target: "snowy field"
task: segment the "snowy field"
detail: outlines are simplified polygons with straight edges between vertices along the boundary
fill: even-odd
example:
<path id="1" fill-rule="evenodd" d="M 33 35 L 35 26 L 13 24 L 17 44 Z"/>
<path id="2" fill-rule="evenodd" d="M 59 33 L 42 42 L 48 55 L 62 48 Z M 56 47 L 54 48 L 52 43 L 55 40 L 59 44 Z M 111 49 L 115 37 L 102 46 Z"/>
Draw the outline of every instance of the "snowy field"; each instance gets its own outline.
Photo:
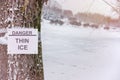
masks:
<path id="1" fill-rule="evenodd" d="M 43 52 L 44 68 L 45 76 L 45 80 L 120 80 L 120 30 L 109 30 L 109 31 L 101 29 L 96 29 L 86 28 L 80 27 L 82 28 L 75 28 L 68 25 L 59 26 L 51 25 L 46 21 L 44 22 L 42 22 L 42 40 Z"/>

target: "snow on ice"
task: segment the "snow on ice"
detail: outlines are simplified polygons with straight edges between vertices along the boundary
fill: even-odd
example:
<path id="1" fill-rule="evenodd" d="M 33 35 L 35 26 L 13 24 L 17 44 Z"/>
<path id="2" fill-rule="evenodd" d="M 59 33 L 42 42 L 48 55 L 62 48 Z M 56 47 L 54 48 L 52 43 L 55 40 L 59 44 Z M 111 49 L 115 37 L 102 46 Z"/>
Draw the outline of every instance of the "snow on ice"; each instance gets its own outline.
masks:
<path id="1" fill-rule="evenodd" d="M 55 25 L 51 25 L 47 22 L 49 21 L 43 21 L 42 24 L 42 38 L 43 54 L 44 68 L 45 80 L 120 80 L 120 76 L 119 78 L 120 72 L 120 31 L 119 29 L 113 30 L 105 30 L 101 28 L 97 29 L 87 28 L 83 28 L 82 26 L 79 28 L 75 28 L 65 24 L 63 26 Z"/>

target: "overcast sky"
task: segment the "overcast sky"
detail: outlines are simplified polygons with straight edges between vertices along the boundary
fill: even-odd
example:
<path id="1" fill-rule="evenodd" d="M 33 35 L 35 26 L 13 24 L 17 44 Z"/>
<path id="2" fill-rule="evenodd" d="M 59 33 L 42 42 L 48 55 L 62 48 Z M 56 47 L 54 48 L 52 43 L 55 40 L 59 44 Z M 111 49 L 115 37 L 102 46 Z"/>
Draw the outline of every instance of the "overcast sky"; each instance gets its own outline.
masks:
<path id="1" fill-rule="evenodd" d="M 58 0 L 56 1 L 60 1 L 58 2 L 62 4 L 62 8 L 67 9 L 69 9 L 73 11 L 74 13 L 79 12 L 89 12 L 98 13 L 106 15 L 111 15 L 112 11 L 111 7 L 106 4 L 106 3 L 101 0 Z M 115 4 L 115 0 L 105 0 L 111 4 Z"/>

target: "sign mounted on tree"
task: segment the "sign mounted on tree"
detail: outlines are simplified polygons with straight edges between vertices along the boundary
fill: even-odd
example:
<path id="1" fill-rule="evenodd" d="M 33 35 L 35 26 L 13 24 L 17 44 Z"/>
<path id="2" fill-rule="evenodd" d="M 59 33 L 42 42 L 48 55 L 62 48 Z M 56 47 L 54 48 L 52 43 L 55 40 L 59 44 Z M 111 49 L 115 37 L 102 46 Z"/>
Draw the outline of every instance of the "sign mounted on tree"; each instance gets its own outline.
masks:
<path id="1" fill-rule="evenodd" d="M 38 30 L 36 29 L 31 29 L 27 28 L 29 29 L 25 28 L 18 28 L 14 29 L 8 29 L 8 54 L 38 54 Z"/>

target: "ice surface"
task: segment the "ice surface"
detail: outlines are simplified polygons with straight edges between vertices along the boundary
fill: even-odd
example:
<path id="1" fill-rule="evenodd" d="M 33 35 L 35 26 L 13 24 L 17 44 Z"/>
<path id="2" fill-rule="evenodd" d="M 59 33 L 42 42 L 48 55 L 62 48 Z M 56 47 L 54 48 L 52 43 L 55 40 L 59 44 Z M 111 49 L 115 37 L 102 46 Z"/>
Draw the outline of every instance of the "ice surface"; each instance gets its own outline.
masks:
<path id="1" fill-rule="evenodd" d="M 102 28 L 100 29 L 84 28 L 81 26 L 80 28 L 76 28 L 72 27 L 69 25 L 65 25 L 61 26 L 57 25 L 50 25 L 47 21 L 43 21 L 45 22 L 42 22 L 42 43 L 44 66 L 45 76 L 45 80 L 120 80 L 120 76 L 119 78 L 120 72 L 120 34 L 119 29 L 117 30 L 103 30 Z"/>

